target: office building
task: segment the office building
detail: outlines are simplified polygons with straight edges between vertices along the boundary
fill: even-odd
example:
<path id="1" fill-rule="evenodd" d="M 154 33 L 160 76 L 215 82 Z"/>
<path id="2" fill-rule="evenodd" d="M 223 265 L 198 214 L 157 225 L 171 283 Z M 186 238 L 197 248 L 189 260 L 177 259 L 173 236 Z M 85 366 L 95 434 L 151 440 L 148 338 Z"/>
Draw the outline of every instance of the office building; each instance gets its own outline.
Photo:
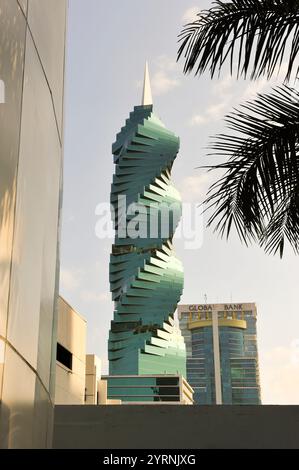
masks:
<path id="1" fill-rule="evenodd" d="M 87 327 L 86 320 L 76 311 L 61 297 L 59 297 L 58 308 L 57 344 L 56 365 L 55 396 L 55 405 L 79 405 L 120 404 L 121 400 L 108 399 L 107 392 L 106 381 L 101 381 L 101 361 L 95 354 L 86 354 L 86 333 Z"/>
<path id="2" fill-rule="evenodd" d="M 55 388 L 57 303 L 59 270 L 59 234 L 62 181 L 64 67 L 67 0 L 0 0 L 0 78 L 5 86 L 5 102 L 0 105 L 0 337 L 0 448 L 43 448 L 51 446 Z"/>
<path id="3" fill-rule="evenodd" d="M 58 306 L 57 348 L 56 359 L 55 403 L 56 404 L 84 404 L 85 400 L 85 380 L 86 376 L 85 372 L 86 366 L 86 320 L 77 312 L 61 297 L 59 297 Z"/>
<path id="4" fill-rule="evenodd" d="M 107 383 L 107 394 L 108 400 L 118 400 L 122 404 L 170 404 L 193 405 L 193 389 L 181 375 L 137 375 L 119 376 L 115 375 L 113 376 L 102 376 L 102 382 Z"/>
<path id="5" fill-rule="evenodd" d="M 185 339 L 187 355 L 187 379 L 194 390 L 194 404 L 220 404 L 249 405 L 260 404 L 260 389 L 256 326 L 257 312 L 255 303 L 244 303 L 242 304 L 222 304 L 178 305 L 178 313 L 181 331 Z"/>
<path id="6" fill-rule="evenodd" d="M 86 366 L 85 399 L 85 404 L 96 405 L 94 404 L 99 404 L 99 393 L 98 389 L 101 378 L 101 361 L 96 355 L 92 354 L 86 354 Z"/>
<path id="7" fill-rule="evenodd" d="M 172 238 L 181 214 L 181 202 L 179 194 L 171 183 L 171 169 L 179 148 L 179 138 L 169 131 L 154 113 L 151 95 L 148 71 L 146 66 L 144 83 L 142 104 L 134 108 L 118 135 L 112 149 L 114 157 L 115 170 L 111 191 L 111 202 L 114 209 L 113 214 L 115 232 L 115 239 L 110 260 L 110 286 L 115 308 L 109 336 L 108 352 L 110 376 L 160 375 L 165 374 L 186 376 L 186 360 L 184 340 L 174 323 L 174 313 L 181 295 L 183 286 L 183 270 L 181 262 L 176 258 L 172 243 Z M 133 217 L 138 212 L 138 218 Z"/>

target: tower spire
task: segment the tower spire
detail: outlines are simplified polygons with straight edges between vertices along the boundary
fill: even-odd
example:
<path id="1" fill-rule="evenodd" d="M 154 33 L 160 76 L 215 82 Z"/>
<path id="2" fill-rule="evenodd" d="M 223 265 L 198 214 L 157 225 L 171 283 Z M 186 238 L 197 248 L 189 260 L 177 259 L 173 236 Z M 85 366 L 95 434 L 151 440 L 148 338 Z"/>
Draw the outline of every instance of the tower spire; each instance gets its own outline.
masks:
<path id="1" fill-rule="evenodd" d="M 142 102 L 142 106 L 149 105 L 153 104 L 151 89 L 149 74 L 148 66 L 148 62 L 146 61 L 145 65 L 144 80 L 143 91 Z"/>

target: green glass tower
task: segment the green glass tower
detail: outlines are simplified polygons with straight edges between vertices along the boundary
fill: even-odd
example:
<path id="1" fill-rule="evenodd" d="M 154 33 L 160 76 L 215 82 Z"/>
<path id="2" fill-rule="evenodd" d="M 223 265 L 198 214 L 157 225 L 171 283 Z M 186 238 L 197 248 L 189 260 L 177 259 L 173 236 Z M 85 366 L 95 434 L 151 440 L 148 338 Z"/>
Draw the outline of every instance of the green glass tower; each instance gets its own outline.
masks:
<path id="1" fill-rule="evenodd" d="M 173 374 L 186 376 L 186 356 L 184 340 L 174 321 L 174 314 L 183 289 L 183 270 L 181 262 L 175 256 L 172 243 L 172 239 L 181 214 L 181 202 L 179 194 L 171 182 L 171 169 L 179 149 L 179 138 L 169 131 L 153 112 L 148 70 L 146 65 L 142 104 L 134 108 L 112 147 L 114 158 L 115 172 L 111 189 L 111 200 L 115 233 L 115 239 L 110 260 L 110 286 L 115 308 L 109 336 L 108 348 L 109 362 L 109 375 L 118 376 Z"/>

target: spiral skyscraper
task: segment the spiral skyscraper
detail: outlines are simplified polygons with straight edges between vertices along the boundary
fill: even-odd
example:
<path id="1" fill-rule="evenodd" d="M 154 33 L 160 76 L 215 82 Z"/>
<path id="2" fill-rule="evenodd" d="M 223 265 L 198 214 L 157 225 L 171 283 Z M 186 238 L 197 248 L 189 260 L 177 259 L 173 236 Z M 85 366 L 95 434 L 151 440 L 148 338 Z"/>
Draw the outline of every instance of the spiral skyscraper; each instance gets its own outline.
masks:
<path id="1" fill-rule="evenodd" d="M 115 308 L 109 336 L 109 375 L 130 375 L 175 374 L 186 376 L 186 356 L 184 340 L 174 322 L 174 313 L 183 290 L 183 269 L 181 263 L 174 254 L 172 239 L 181 215 L 181 200 L 178 192 L 171 183 L 171 169 L 179 149 L 179 138 L 169 131 L 153 112 L 148 72 L 146 66 L 142 105 L 135 106 L 124 126 L 118 134 L 112 149 L 114 157 L 115 172 L 111 189 L 111 200 L 115 233 L 115 239 L 110 260 L 110 286 Z"/>

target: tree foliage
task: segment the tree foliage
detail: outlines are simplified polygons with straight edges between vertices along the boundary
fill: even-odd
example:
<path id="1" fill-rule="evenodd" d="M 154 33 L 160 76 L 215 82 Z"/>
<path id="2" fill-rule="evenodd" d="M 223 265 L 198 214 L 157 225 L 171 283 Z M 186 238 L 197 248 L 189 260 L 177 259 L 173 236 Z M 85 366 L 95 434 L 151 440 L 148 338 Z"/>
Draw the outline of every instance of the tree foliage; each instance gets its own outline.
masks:
<path id="1" fill-rule="evenodd" d="M 227 60 L 230 65 L 231 74 L 236 69 L 237 76 L 246 76 L 250 73 L 250 77 L 254 79 L 264 75 L 269 79 L 286 59 L 287 64 L 285 80 L 289 80 L 293 70 L 297 74 L 298 70 L 295 66 L 295 62 L 299 49 L 299 0 L 233 0 L 226 2 L 217 0 L 211 9 L 200 12 L 197 20 L 186 25 L 179 36 L 180 42 L 178 58 L 185 57 L 184 72 L 188 73 L 195 69 L 196 76 L 208 70 L 213 78 Z"/>
<path id="2" fill-rule="evenodd" d="M 287 239 L 295 251 L 299 252 L 299 92 L 286 86 L 274 88 L 271 93 L 260 95 L 253 101 L 248 101 L 226 117 L 227 126 L 233 133 L 217 135 L 211 146 L 212 155 L 224 157 L 226 162 L 209 167 L 210 170 L 219 169 L 225 170 L 224 176 L 211 187 L 206 200 L 207 208 L 213 207 L 214 211 L 208 222 L 208 226 L 215 223 L 215 230 L 228 236 L 234 224 L 240 237 L 246 243 L 255 239 L 269 252 L 275 253 L 279 250 L 281 257 Z"/>

